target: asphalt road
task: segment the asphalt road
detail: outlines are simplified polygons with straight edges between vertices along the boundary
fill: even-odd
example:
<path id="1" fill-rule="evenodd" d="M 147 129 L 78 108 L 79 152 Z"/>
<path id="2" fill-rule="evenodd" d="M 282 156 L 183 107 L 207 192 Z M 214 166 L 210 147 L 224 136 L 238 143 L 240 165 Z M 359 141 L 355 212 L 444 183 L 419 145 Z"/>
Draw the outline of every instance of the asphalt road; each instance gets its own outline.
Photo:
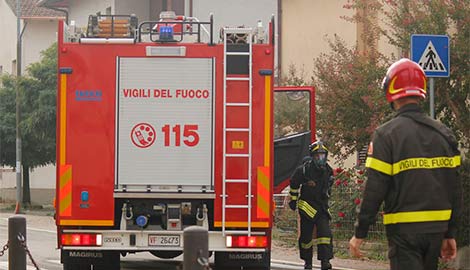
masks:
<path id="1" fill-rule="evenodd" d="M 33 258 L 41 270 L 62 270 L 62 265 L 60 262 L 60 253 L 56 246 L 56 235 L 55 226 L 46 218 L 46 223 L 39 221 L 32 221 L 27 218 L 27 245 Z M 173 260 L 162 260 L 155 257 L 149 253 L 143 252 L 144 253 L 130 254 L 125 257 L 121 257 L 121 270 L 135 270 L 139 269 L 154 270 L 177 270 L 181 264 L 182 255 Z M 7 242 L 8 236 L 8 215 L 0 214 L 0 252 Z M 302 265 L 290 264 L 286 262 L 273 261 L 270 268 L 274 270 L 289 269 L 303 269 Z M 0 259 L 0 270 L 8 270 L 8 249 Z M 34 270 L 36 269 L 28 257 L 27 260 L 27 270 Z"/>

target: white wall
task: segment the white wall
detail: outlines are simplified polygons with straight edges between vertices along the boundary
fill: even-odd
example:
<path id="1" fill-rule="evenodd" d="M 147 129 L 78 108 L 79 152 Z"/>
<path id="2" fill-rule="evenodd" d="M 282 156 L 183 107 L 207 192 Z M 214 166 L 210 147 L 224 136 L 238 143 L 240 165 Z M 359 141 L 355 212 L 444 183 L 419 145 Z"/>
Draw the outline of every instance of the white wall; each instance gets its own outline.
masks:
<path id="1" fill-rule="evenodd" d="M 43 205 L 51 205 L 54 197 L 55 191 L 56 168 L 53 164 L 48 166 L 40 167 L 30 170 L 30 192 L 32 204 Z M 0 201 L 10 202 L 16 200 L 16 173 L 13 168 L 4 167 L 0 167 Z"/>
<path id="2" fill-rule="evenodd" d="M 50 47 L 53 43 L 57 41 L 57 36 L 58 20 L 40 20 L 30 19 L 25 21 L 26 23 L 26 28 L 23 35 L 23 47 L 22 52 L 23 64 L 23 68 L 25 68 L 32 63 L 39 61 L 41 58 L 40 52 Z"/>
<path id="3" fill-rule="evenodd" d="M 225 1 L 203 0 L 193 0 L 193 16 L 197 18 L 201 21 L 209 21 L 210 12 L 214 14 L 214 33 L 216 38 L 214 40 L 217 42 L 220 28 L 226 26 L 235 27 L 243 25 L 247 27 L 256 27 L 257 21 L 261 20 L 266 28 L 267 27 L 272 15 L 277 16 L 277 0 L 239 0 Z"/>
<path id="4" fill-rule="evenodd" d="M 4 73 L 16 74 L 16 70 L 12 72 L 12 61 L 16 59 L 16 44 L 17 28 L 16 17 L 13 12 L 8 5 L 5 0 L 0 0 L 0 26 L 2 38 L 2 42 L 0 46 L 0 64 L 2 67 Z"/>
<path id="5" fill-rule="evenodd" d="M 212 12 L 214 21 L 213 33 L 214 37 L 214 42 L 218 42 L 220 30 L 223 27 L 235 27 L 242 26 L 256 28 L 258 20 L 262 20 L 263 26 L 267 31 L 272 17 L 274 14 L 275 22 L 276 39 L 275 44 L 275 67 L 277 67 L 278 57 L 277 21 L 278 9 L 277 0 L 233 0 L 229 1 L 201 0 L 193 0 L 193 16 L 197 18 L 201 21 L 209 21 L 210 15 Z"/>
<path id="6" fill-rule="evenodd" d="M 121 15 L 126 15 L 135 14 L 140 22 L 149 20 L 149 9 L 150 5 L 149 0 L 130 1 L 126 0 L 115 0 L 115 10 L 112 11 L 112 14 Z"/>
<path id="7" fill-rule="evenodd" d="M 313 60 L 321 54 L 331 52 L 326 38 L 333 38 L 336 33 L 351 46 L 356 45 L 356 25 L 339 18 L 343 15 L 351 16 L 352 12 L 343 8 L 345 1 L 341 0 L 321 0 L 317 1 L 307 0 L 284 0 L 282 3 L 282 11 L 283 15 L 282 24 L 282 70 L 285 75 L 290 65 L 295 64 L 297 70 L 304 69 L 307 81 L 312 74 L 313 68 Z"/>
<path id="8" fill-rule="evenodd" d="M 379 40 L 378 45 L 378 49 L 379 51 L 387 56 L 391 56 L 392 54 L 394 55 L 396 60 L 400 59 L 403 56 L 400 49 L 395 46 L 389 43 L 387 38 L 383 35 Z M 384 20 L 379 19 L 379 25 L 386 31 L 391 31 L 390 26 L 386 25 Z M 390 8 L 388 4 L 383 7 L 385 8 L 385 12 L 390 12 Z M 380 14 L 379 16 L 385 17 L 385 14 Z"/>
<path id="9" fill-rule="evenodd" d="M 56 169 L 55 165 L 47 165 L 30 170 L 30 189 L 55 189 Z M 0 167 L 0 189 L 9 188 L 16 188 L 16 173 L 13 169 L 6 167 Z"/>

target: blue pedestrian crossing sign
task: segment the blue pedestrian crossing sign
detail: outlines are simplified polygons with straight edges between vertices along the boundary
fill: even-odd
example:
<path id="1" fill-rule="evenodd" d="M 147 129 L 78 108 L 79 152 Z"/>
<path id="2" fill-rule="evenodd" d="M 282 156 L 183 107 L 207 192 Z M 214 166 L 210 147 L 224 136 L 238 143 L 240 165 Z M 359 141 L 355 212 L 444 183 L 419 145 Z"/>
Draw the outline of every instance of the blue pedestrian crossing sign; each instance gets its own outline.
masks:
<path id="1" fill-rule="evenodd" d="M 416 34 L 411 36 L 411 60 L 419 64 L 423 69 L 427 77 L 449 77 L 450 63 L 449 36 L 445 35 L 428 35 Z"/>

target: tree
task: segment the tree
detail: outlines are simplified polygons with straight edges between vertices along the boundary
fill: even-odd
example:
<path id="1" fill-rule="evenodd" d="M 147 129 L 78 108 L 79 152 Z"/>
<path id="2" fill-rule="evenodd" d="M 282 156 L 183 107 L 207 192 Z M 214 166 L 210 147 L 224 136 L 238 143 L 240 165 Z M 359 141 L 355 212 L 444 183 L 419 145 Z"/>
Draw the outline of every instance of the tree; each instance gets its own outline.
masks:
<path id="1" fill-rule="evenodd" d="M 27 204 L 31 203 L 29 184 L 29 170 L 37 167 L 53 163 L 55 159 L 56 105 L 56 87 L 57 77 L 56 73 L 57 65 L 57 46 L 53 45 L 41 53 L 42 57 L 39 62 L 31 64 L 27 69 L 28 77 L 24 77 L 18 78 L 20 83 L 20 104 L 21 118 L 20 127 L 22 139 L 23 190 L 23 202 Z M 15 167 L 16 160 L 15 101 L 15 87 L 17 78 L 10 75 L 2 76 L 3 85 L 0 89 L 0 164 Z"/>
<path id="2" fill-rule="evenodd" d="M 382 91 L 377 87 L 381 78 L 385 73 L 385 68 L 399 58 L 393 55 L 386 57 L 377 52 L 374 42 L 383 37 L 399 49 L 404 57 L 409 55 L 411 34 L 447 34 L 450 38 L 450 78 L 436 78 L 435 93 L 436 97 L 435 104 L 436 117 L 452 129 L 456 134 L 461 145 L 460 149 L 470 156 L 470 52 L 468 45 L 470 41 L 470 0 L 348 0 L 344 7 L 357 10 L 355 17 L 345 19 L 361 24 L 369 30 L 361 39 L 366 44 L 372 43 L 364 49 L 348 48 L 338 36 L 330 44 L 332 53 L 321 55 L 315 62 L 315 81 L 319 98 L 317 102 L 320 108 L 318 124 L 323 132 L 327 132 L 331 141 L 336 142 L 337 149 L 346 149 L 345 152 L 350 152 L 355 144 L 362 146 L 363 140 L 377 125 L 387 120 L 390 115 Z M 460 246 L 469 245 L 468 230 L 470 220 L 467 215 L 470 211 L 467 202 L 464 206 L 464 212 L 457 241 Z M 462 161 L 460 171 L 464 190 L 470 190 L 470 168 L 468 159 Z M 373 19 L 378 17 L 386 18 L 383 23 Z M 470 200 L 468 193 L 464 193 L 465 203 Z M 353 132 L 352 129 L 360 127 L 359 131 Z M 372 103 L 373 107 L 366 108 Z M 365 100 L 369 101 L 361 104 Z"/>
<path id="3" fill-rule="evenodd" d="M 386 1 L 383 12 L 388 19 L 391 31 L 383 31 L 390 42 L 405 51 L 409 51 L 411 34 L 435 34 L 448 35 L 450 39 L 450 78 L 436 78 L 435 93 L 436 97 L 435 109 L 437 118 L 454 130 L 461 143 L 462 149 L 470 149 L 470 52 L 468 45 L 470 41 L 470 7 L 470 0 L 449 0 L 445 1 L 435 0 L 401 1 Z"/>
<path id="4" fill-rule="evenodd" d="M 315 60 L 314 84 L 317 88 L 317 122 L 320 135 L 328 143 L 331 153 L 340 159 L 349 156 L 367 145 L 374 130 L 390 112 L 384 98 L 382 91 L 379 87 L 386 69 L 386 58 L 377 54 L 373 57 L 362 54 L 355 48 L 348 48 L 344 41 L 336 35 L 334 40 L 330 40 L 329 44 L 332 51 L 328 54 L 322 54 Z"/>
<path id="5" fill-rule="evenodd" d="M 359 38 L 365 48 L 348 48 L 339 36 L 330 42 L 331 53 L 322 55 L 315 60 L 315 83 L 317 87 L 318 103 L 320 109 L 318 125 L 321 130 L 331 141 L 335 142 L 335 150 L 343 149 L 340 155 L 344 156 L 353 152 L 356 144 L 358 150 L 370 139 L 367 138 L 376 126 L 388 120 L 391 112 L 384 103 L 384 97 L 379 85 L 385 73 L 385 68 L 400 57 L 409 55 L 411 34 L 447 34 L 450 38 L 450 60 L 451 66 L 449 78 L 436 78 L 435 91 L 436 98 L 435 103 L 436 116 L 456 133 L 463 149 L 470 149 L 470 60 L 470 51 L 467 46 L 470 42 L 470 2 L 466 0 L 419 0 L 415 1 L 403 0 L 348 0 L 344 7 L 356 10 L 355 16 L 345 19 L 358 24 L 368 30 Z M 377 50 L 377 40 L 383 38 L 403 52 L 401 56 L 382 56 Z M 378 17 L 385 18 L 379 22 Z"/>

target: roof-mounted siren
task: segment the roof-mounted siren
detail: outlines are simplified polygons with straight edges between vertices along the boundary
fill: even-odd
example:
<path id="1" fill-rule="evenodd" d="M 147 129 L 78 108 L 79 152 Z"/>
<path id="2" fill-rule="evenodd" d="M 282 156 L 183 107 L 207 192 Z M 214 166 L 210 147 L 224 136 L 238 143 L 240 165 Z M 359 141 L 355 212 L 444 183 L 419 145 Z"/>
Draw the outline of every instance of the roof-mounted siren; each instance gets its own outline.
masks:
<path id="1" fill-rule="evenodd" d="M 194 17 L 188 17 L 180 15 L 176 15 L 174 11 L 165 11 L 160 14 L 160 19 L 157 21 L 144 21 L 139 24 L 137 34 L 137 41 L 139 42 L 148 40 L 152 42 L 182 42 L 185 35 L 190 38 L 185 40 L 185 42 L 202 42 L 202 34 L 206 34 L 210 44 L 213 44 L 213 36 L 212 32 L 213 28 L 213 18 L 212 13 L 208 22 L 202 22 Z M 191 40 L 191 36 L 195 37 Z M 210 29 L 209 31 L 206 27 Z"/>
<path id="2" fill-rule="evenodd" d="M 88 19 L 87 31 L 86 34 L 87 38 L 94 38 L 117 39 L 115 38 L 124 39 L 135 39 L 136 35 L 136 30 L 138 26 L 138 19 L 134 14 L 130 15 L 104 15 L 99 14 L 95 15 L 90 15 Z"/>

